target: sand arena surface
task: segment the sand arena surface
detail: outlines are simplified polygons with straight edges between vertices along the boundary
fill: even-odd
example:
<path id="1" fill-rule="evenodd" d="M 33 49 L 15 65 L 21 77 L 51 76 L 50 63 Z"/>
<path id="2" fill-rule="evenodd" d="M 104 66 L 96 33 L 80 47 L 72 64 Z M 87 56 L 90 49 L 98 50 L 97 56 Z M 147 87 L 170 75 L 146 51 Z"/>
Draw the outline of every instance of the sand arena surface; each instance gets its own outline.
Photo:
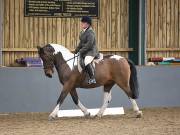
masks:
<path id="1" fill-rule="evenodd" d="M 180 108 L 147 108 L 142 110 L 144 115 L 143 118 L 135 118 L 134 114 L 131 110 L 125 111 L 127 115 L 119 116 L 106 116 L 100 119 L 98 118 L 63 118 L 50 122 L 48 120 L 48 113 L 22 113 L 18 114 L 0 115 L 0 135 L 180 135 Z"/>

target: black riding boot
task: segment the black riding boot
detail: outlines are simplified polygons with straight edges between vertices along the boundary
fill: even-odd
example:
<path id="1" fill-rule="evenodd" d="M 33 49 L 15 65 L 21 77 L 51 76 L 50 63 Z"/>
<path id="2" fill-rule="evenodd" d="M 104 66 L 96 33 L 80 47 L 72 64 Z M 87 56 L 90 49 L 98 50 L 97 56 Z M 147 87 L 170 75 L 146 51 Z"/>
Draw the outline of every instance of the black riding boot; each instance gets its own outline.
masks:
<path id="1" fill-rule="evenodd" d="M 92 64 L 88 64 L 86 67 L 86 69 L 88 73 L 90 78 L 88 82 L 88 84 L 91 84 L 96 83 L 95 76 L 95 72 L 93 67 Z"/>

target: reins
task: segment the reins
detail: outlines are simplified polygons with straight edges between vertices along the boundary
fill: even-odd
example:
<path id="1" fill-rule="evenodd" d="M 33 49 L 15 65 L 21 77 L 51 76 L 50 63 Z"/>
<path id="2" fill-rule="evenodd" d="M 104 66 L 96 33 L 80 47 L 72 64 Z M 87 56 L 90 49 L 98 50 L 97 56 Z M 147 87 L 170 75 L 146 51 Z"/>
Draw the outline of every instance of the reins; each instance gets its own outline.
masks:
<path id="1" fill-rule="evenodd" d="M 71 58 L 67 60 L 63 63 L 62 64 L 62 65 L 67 63 L 69 61 L 73 59 L 74 59 L 73 64 L 73 66 L 74 68 L 75 58 L 79 56 L 79 54 L 75 56 L 75 55 L 74 53 L 74 57 Z"/>
<path id="2" fill-rule="evenodd" d="M 71 58 L 65 61 L 66 63 L 71 60 L 73 59 L 73 66 L 74 68 L 75 58 L 79 56 L 79 53 L 78 55 L 74 54 L 74 57 Z M 76 56 L 75 57 L 75 55 L 76 55 Z"/>
<path id="3" fill-rule="evenodd" d="M 75 55 L 74 53 L 74 57 L 71 58 L 65 61 L 66 63 L 71 60 L 74 59 L 75 61 L 75 58 L 79 56 L 79 54 L 75 56 Z"/>

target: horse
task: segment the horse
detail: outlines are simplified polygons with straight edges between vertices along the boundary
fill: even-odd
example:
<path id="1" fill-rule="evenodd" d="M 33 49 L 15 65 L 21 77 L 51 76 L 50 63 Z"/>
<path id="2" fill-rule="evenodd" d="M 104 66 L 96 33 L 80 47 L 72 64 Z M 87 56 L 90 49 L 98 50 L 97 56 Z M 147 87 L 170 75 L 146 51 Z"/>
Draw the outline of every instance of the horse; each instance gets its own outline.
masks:
<path id="1" fill-rule="evenodd" d="M 116 84 L 122 89 L 129 98 L 132 104 L 132 107 L 135 112 L 137 117 L 142 117 L 142 112 L 139 108 L 135 99 L 137 99 L 139 95 L 138 85 L 137 72 L 136 68 L 132 61 L 126 58 L 122 57 L 118 55 L 105 55 L 102 60 L 98 62 L 94 62 L 96 84 L 88 84 L 88 78 L 87 74 L 85 70 L 79 71 L 78 68 L 78 57 L 74 57 L 74 54 L 69 51 L 68 49 L 61 45 L 57 44 L 47 44 L 43 47 L 37 46 L 38 53 L 43 62 L 44 72 L 47 77 L 52 78 L 54 71 L 54 66 L 57 71 L 60 83 L 64 86 L 60 94 L 55 107 L 49 116 L 49 120 L 54 120 L 57 116 L 59 109 L 67 95 L 70 93 L 73 101 L 77 106 L 83 113 L 85 117 L 90 117 L 90 114 L 85 106 L 81 102 L 79 98 L 77 93 L 76 88 L 93 88 L 97 87 L 104 86 L 104 95 L 103 104 L 99 110 L 95 117 L 102 117 L 104 112 L 111 100 L 111 88 Z"/>

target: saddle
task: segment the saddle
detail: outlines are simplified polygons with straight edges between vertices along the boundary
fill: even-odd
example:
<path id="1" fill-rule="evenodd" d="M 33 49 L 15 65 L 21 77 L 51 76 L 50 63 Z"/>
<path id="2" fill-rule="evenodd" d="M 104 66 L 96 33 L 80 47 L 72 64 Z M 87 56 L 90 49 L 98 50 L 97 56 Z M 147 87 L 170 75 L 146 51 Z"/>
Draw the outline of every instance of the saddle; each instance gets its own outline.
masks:
<path id="1" fill-rule="evenodd" d="M 95 63 L 98 63 L 103 60 L 103 54 L 101 53 L 99 53 L 99 55 L 95 57 L 93 61 L 92 60 L 92 64 L 95 70 Z M 81 74 L 82 70 L 86 69 L 85 68 L 84 59 L 77 58 L 80 59 L 80 61 L 79 59 L 77 66 L 78 64 L 78 69 Z"/>

